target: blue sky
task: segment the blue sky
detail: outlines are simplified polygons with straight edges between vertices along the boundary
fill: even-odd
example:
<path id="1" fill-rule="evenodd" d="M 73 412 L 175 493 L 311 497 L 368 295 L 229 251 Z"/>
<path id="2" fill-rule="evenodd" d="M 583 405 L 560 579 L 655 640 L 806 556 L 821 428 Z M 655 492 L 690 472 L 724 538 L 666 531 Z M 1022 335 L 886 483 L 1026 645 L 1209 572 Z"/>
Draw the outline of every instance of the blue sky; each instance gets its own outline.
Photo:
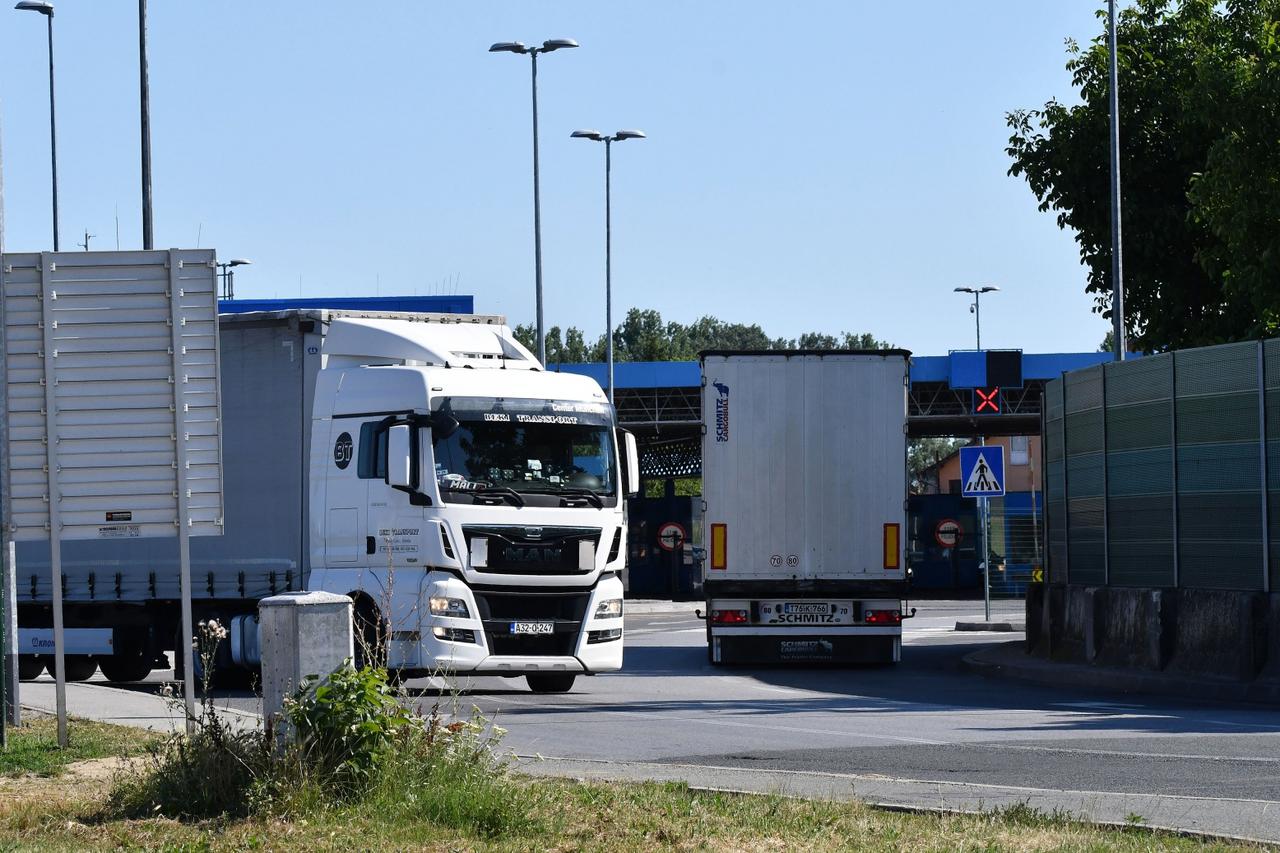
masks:
<path id="1" fill-rule="evenodd" d="M 1038 352 L 1095 350 L 1108 325 L 1091 311 L 1074 242 L 1007 171 L 1005 111 L 1071 97 L 1063 40 L 1087 40 L 1100 30 L 1094 0 L 1023 0 L 1013 4 L 831 0 L 784 4 L 737 0 L 621 2 L 335 2 L 331 0 L 151 0 L 150 29 L 156 245 L 217 247 L 220 256 L 253 259 L 236 277 L 237 295 L 248 297 L 474 292 L 478 310 L 526 323 L 534 317 L 529 59 L 485 52 L 493 41 L 572 37 L 583 46 L 539 59 L 544 267 L 547 323 L 604 330 L 603 146 L 568 138 L 574 128 L 642 128 L 650 138 L 613 149 L 615 316 L 634 304 L 684 322 L 705 314 L 763 325 L 771 335 L 864 330 L 925 355 L 972 346 L 973 323 L 954 285 L 992 282 L 1004 290 L 983 300 L 983 344 Z M 117 212 L 121 248 L 140 247 L 136 4 L 123 0 L 58 0 L 55 22 L 62 248 L 74 248 L 88 228 L 94 248 L 114 248 Z M 8 250 L 50 247 L 46 65 L 43 18 L 0 9 L 0 93 Z"/>

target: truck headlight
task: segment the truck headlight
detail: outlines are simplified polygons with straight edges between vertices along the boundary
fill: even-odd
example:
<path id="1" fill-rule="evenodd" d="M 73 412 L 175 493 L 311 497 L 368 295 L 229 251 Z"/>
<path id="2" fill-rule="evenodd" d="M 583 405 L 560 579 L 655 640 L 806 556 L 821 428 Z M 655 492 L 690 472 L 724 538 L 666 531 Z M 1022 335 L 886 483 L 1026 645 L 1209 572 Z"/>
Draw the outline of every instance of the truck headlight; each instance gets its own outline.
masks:
<path id="1" fill-rule="evenodd" d="M 623 599 L 609 599 L 598 603 L 594 614 L 596 618 L 612 618 L 621 616 L 623 609 Z"/>
<path id="2" fill-rule="evenodd" d="M 465 601 L 457 598 L 439 597 L 432 596 L 429 601 L 429 608 L 432 615 L 465 618 L 470 616 L 469 609 Z"/>

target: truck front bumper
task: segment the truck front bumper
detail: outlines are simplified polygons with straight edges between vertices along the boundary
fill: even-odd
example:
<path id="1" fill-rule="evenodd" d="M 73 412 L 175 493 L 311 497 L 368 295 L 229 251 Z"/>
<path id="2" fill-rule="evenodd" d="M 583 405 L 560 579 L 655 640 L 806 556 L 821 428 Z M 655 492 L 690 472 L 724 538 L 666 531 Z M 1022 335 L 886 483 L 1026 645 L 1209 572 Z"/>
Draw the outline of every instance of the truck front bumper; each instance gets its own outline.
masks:
<path id="1" fill-rule="evenodd" d="M 473 590 L 457 577 L 446 573 L 431 573 L 426 584 L 417 663 L 410 668 L 425 672 L 452 672 L 479 675 L 513 675 L 531 673 L 575 673 L 590 674 L 621 670 L 623 658 L 623 620 L 621 616 L 596 616 L 600 603 L 624 597 L 621 580 L 613 575 L 602 578 L 594 587 L 550 593 L 522 588 L 509 590 L 492 587 Z M 432 597 L 458 599 L 467 603 L 468 617 L 432 616 L 428 604 Z M 517 623 L 526 628 L 528 623 L 552 624 L 551 634 L 517 634 Z"/>

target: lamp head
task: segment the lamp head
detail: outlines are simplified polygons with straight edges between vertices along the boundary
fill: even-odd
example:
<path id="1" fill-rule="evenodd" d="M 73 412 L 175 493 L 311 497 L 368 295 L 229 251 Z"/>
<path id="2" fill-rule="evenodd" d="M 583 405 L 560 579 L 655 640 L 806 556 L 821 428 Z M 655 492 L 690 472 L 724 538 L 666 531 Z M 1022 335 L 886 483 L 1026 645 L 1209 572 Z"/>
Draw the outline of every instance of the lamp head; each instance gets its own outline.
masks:
<path id="1" fill-rule="evenodd" d="M 522 43 L 518 42 L 502 42 L 491 45 L 488 52 L 509 52 L 519 54 L 523 54 L 527 53 L 529 49 Z"/>
<path id="2" fill-rule="evenodd" d="M 580 46 L 574 39 L 554 39 L 545 41 L 541 48 L 541 52 L 552 52 L 559 49 L 566 48 L 576 48 Z"/>
<path id="3" fill-rule="evenodd" d="M 54 14 L 54 8 L 53 4 L 44 0 L 23 0 L 15 5 L 15 10 L 34 11 L 52 18 Z"/>
<path id="4" fill-rule="evenodd" d="M 628 130 L 620 130 L 616 132 L 613 138 L 617 141 L 622 141 L 628 139 L 641 139 L 646 138 L 646 134 L 642 131 L 637 129 L 632 129 Z"/>
<path id="5" fill-rule="evenodd" d="M 238 259 L 233 259 L 228 262 L 229 266 L 251 265 L 252 261 L 248 259 L 240 258 Z"/>
<path id="6" fill-rule="evenodd" d="M 576 130 L 571 133 L 571 138 L 582 138 L 597 141 L 602 141 L 603 137 L 600 132 L 592 129 L 579 129 L 581 130 Z"/>

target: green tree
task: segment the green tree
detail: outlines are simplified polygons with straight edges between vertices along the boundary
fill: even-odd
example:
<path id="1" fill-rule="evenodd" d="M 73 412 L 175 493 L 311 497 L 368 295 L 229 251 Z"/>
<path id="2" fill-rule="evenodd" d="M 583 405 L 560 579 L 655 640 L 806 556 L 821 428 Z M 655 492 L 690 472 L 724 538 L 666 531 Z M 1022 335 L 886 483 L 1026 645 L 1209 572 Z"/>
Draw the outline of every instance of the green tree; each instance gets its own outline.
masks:
<path id="1" fill-rule="evenodd" d="M 936 471 L 929 471 L 937 464 L 968 443 L 968 439 L 946 438 L 921 438 L 908 441 L 907 461 L 910 483 L 910 491 L 915 494 L 926 493 L 930 487 L 940 492 L 941 484 L 936 481 Z"/>
<path id="2" fill-rule="evenodd" d="M 1280 267 L 1280 154 L 1277 150 L 1280 82 L 1277 40 L 1280 0 L 1141 0 L 1122 12 L 1118 28 L 1123 235 L 1126 323 L 1138 346 L 1147 349 L 1193 346 L 1276 332 L 1280 290 L 1275 284 Z M 1024 176 L 1044 211 L 1056 211 L 1058 226 L 1074 231 L 1096 311 L 1110 317 L 1109 89 L 1104 14 L 1099 13 L 1103 31 L 1086 49 L 1069 40 L 1067 66 L 1082 103 L 1069 107 L 1054 99 L 1037 109 L 1009 113 L 1011 174 Z"/>
<path id="3" fill-rule="evenodd" d="M 729 323 L 706 315 L 687 325 L 672 321 L 664 321 L 658 310 L 631 308 L 614 332 L 614 361 L 696 361 L 700 352 L 708 350 L 860 349 L 868 350 L 893 348 L 892 344 L 876 339 L 872 334 L 844 332 L 839 335 L 815 332 L 805 333 L 797 339 L 772 338 L 757 324 Z M 554 326 L 547 330 L 546 345 L 547 361 L 550 365 L 604 361 L 606 357 L 604 335 L 591 344 L 586 341 L 583 332 L 573 326 L 562 332 L 560 327 Z M 536 353 L 536 330 L 532 324 L 521 324 L 514 328 L 515 338 Z"/>

